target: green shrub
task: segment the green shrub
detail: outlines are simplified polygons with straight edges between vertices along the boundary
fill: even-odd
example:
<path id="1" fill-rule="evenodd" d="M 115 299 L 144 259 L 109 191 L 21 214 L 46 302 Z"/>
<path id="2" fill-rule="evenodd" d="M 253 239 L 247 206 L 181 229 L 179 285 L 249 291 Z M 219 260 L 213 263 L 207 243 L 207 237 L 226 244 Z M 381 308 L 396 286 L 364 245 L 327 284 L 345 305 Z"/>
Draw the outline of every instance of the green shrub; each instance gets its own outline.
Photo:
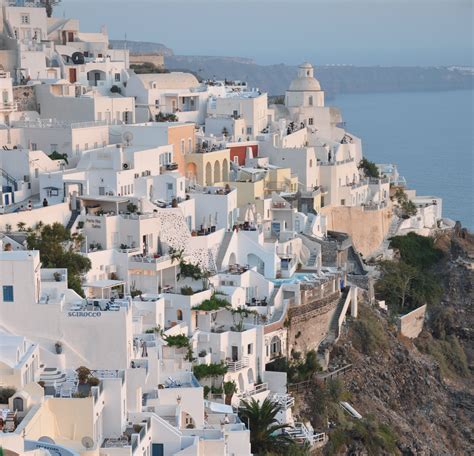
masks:
<path id="1" fill-rule="evenodd" d="M 213 311 L 229 307 L 229 303 L 227 300 L 223 299 L 217 298 L 215 294 L 213 295 L 212 295 L 210 299 L 207 299 L 197 306 L 193 307 L 193 310 L 209 311 Z"/>
<path id="2" fill-rule="evenodd" d="M 208 377 L 213 377 L 224 376 L 227 372 L 228 368 L 224 361 L 220 363 L 202 364 L 193 366 L 193 372 L 197 380 Z"/>
<path id="3" fill-rule="evenodd" d="M 165 341 L 166 341 L 168 346 L 173 346 L 177 348 L 189 348 L 190 346 L 190 342 L 187 336 L 183 334 L 178 334 L 180 335 L 173 335 L 175 336 L 170 335 L 165 337 Z"/>
<path id="4" fill-rule="evenodd" d="M 183 295 L 187 295 L 187 296 L 195 294 L 192 288 L 193 287 L 188 286 L 185 286 L 181 287 L 181 294 Z"/>
<path id="5" fill-rule="evenodd" d="M 426 269 L 430 268 L 440 261 L 443 257 L 443 252 L 434 246 L 434 240 L 429 237 L 419 235 L 415 233 L 409 233 L 404 236 L 396 236 L 390 239 L 390 247 L 395 248 L 399 250 L 402 261 L 409 265 L 419 269 Z"/>

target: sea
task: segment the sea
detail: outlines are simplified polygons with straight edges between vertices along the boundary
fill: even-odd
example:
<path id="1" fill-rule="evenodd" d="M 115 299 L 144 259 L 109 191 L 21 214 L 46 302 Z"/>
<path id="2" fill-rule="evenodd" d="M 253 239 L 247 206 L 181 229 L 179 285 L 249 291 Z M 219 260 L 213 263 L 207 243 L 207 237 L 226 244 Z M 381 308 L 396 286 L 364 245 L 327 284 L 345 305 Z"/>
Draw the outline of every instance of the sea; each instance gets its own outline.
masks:
<path id="1" fill-rule="evenodd" d="M 474 90 L 460 90 L 462 91 L 348 94 L 338 95 L 325 104 L 339 107 L 346 125 L 346 130 L 361 138 L 364 156 L 377 163 L 393 163 L 398 165 L 399 173 L 407 179 L 408 187 L 416 189 L 418 195 L 431 195 L 440 196 L 443 200 L 443 217 L 461 221 L 464 226 L 474 232 L 474 170 L 473 166 L 474 144 Z"/>

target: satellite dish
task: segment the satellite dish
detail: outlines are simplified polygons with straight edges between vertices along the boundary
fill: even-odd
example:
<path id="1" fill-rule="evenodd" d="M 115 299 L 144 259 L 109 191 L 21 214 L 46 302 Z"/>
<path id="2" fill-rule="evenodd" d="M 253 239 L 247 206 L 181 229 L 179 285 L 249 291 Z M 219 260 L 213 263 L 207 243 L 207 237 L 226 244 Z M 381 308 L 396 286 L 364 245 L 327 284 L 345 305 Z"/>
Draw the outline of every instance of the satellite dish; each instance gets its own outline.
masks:
<path id="1" fill-rule="evenodd" d="M 93 447 L 94 445 L 94 440 L 90 437 L 86 436 L 81 439 L 81 441 L 82 445 L 87 449 L 89 449 Z"/>
<path id="2" fill-rule="evenodd" d="M 39 443 L 40 442 L 51 444 L 55 444 L 55 441 L 51 438 L 47 436 L 43 436 L 38 439 Z"/>
<path id="3" fill-rule="evenodd" d="M 122 137 L 126 145 L 126 146 L 130 146 L 133 139 L 133 133 L 129 131 L 127 131 L 123 133 Z"/>

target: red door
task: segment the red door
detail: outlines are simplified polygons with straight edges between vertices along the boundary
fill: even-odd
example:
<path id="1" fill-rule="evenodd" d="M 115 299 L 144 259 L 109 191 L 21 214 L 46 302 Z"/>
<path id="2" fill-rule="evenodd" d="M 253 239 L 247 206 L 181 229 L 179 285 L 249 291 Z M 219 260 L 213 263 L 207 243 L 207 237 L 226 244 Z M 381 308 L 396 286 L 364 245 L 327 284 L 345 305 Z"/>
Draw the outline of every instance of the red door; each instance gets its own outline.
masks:
<path id="1" fill-rule="evenodd" d="M 69 71 L 69 77 L 70 83 L 75 83 L 77 80 L 77 75 L 76 68 L 70 68 Z"/>

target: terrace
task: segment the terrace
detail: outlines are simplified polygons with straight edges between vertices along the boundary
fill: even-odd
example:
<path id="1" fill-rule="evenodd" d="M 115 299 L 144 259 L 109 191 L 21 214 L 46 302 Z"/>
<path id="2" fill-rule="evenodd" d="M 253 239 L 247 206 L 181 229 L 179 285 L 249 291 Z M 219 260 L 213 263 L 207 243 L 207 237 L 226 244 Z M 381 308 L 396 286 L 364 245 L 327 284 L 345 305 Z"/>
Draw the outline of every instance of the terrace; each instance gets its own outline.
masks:
<path id="1" fill-rule="evenodd" d="M 68 312 L 104 312 L 106 311 L 117 312 L 123 309 L 127 310 L 131 308 L 131 304 L 129 300 L 121 299 L 123 300 L 118 300 L 114 298 L 108 299 L 85 299 L 72 303 L 66 308 L 64 310 Z"/>

